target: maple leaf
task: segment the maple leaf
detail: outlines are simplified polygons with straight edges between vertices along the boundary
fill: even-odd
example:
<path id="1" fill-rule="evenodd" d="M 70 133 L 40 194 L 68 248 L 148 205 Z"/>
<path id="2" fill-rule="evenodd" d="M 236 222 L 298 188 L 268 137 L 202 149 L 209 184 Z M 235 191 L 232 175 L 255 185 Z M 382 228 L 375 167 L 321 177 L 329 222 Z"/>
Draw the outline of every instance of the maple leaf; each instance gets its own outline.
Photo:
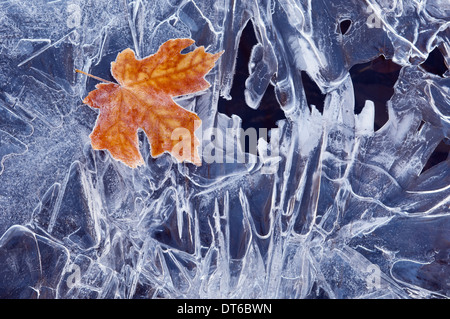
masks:
<path id="1" fill-rule="evenodd" d="M 188 111 L 175 103 L 172 97 L 189 94 L 207 89 L 211 85 L 203 78 L 213 67 L 223 51 L 215 54 L 206 53 L 202 46 L 184 55 L 179 52 L 195 42 L 190 39 L 172 39 L 162 44 L 156 53 L 140 60 L 135 58 L 135 53 L 129 48 L 119 53 L 115 62 L 111 62 L 111 73 L 118 83 L 110 82 L 76 69 L 76 71 L 105 82 L 96 85 L 96 89 L 90 92 L 83 102 L 94 108 L 100 109 L 96 124 L 90 136 L 92 147 L 97 150 L 107 149 L 115 159 L 119 160 L 133 168 L 145 163 L 139 151 L 138 129 L 142 129 L 147 136 L 151 146 L 151 157 L 156 157 L 165 152 L 169 152 L 180 162 L 189 161 L 199 166 L 201 163 L 197 148 L 200 143 L 193 133 L 201 125 L 201 120 L 195 113 Z"/>

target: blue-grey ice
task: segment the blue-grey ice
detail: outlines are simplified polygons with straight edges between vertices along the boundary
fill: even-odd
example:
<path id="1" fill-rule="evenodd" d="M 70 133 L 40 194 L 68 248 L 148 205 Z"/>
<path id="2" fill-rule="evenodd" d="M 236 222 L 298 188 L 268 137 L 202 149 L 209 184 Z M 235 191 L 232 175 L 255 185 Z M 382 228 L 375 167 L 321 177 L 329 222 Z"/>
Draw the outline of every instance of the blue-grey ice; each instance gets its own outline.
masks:
<path id="1" fill-rule="evenodd" d="M 0 298 L 450 298 L 450 160 L 448 156 L 428 169 L 423 169 L 437 147 L 450 142 L 450 72 L 439 75 L 427 71 L 422 64 L 434 49 L 440 52 L 448 69 L 450 62 L 450 4 L 448 0 L 219 0 L 33 0 L 0 0 Z M 93 151 L 89 138 L 98 113 L 81 102 L 97 82 L 73 71 L 77 69 L 111 80 L 109 65 L 119 52 L 130 46 L 140 58 L 153 54 L 164 41 L 174 38 L 190 38 L 209 52 L 225 51 L 214 69 L 206 76 L 212 87 L 198 94 L 177 98 L 178 104 L 200 115 L 203 165 L 179 164 L 168 154 L 152 159 L 147 138 L 140 133 L 140 150 L 147 164 L 134 170 L 113 159 L 107 151 Z M 283 110 L 285 118 L 256 142 L 257 153 L 244 153 L 240 116 L 218 112 L 218 101 L 237 99 L 231 94 L 242 31 L 251 22 L 258 43 L 251 49 L 244 95 L 246 108 L 258 111 L 265 92 L 275 90 L 276 102 L 271 107 Z M 355 112 L 355 86 L 349 71 L 353 66 L 375 60 L 381 56 L 401 67 L 392 95 L 384 107 L 389 118 L 379 129 L 374 126 L 376 107 L 374 101 L 366 100 L 361 111 Z M 325 97 L 323 108 L 307 103 L 301 72 L 306 73 Z M 342 33 L 341 22 L 350 20 L 350 28 Z"/>

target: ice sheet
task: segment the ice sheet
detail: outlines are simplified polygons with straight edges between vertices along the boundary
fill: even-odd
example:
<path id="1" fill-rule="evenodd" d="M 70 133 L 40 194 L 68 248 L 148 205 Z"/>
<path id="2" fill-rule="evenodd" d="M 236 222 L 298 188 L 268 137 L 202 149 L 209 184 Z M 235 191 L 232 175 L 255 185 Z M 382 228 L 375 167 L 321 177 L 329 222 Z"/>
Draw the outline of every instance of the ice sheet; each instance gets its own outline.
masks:
<path id="1" fill-rule="evenodd" d="M 0 3 L 0 298 L 450 298 L 450 164 L 448 153 L 450 126 L 450 83 L 448 71 L 441 77 L 420 66 L 436 47 L 450 66 L 450 8 L 448 1 L 322 0 L 223 0 L 93 1 L 89 0 L 47 1 L 5 0 Z M 98 113 L 81 102 L 97 82 L 73 71 L 77 69 L 111 80 L 109 65 L 120 51 L 130 46 L 140 58 L 153 54 L 166 39 L 188 37 L 211 52 L 226 51 L 206 78 L 213 86 L 197 95 L 177 98 L 178 104 L 198 113 L 203 122 L 200 134 L 204 158 L 215 156 L 200 167 L 177 163 L 169 154 L 153 159 L 146 136 L 139 134 L 140 148 L 147 165 L 133 170 L 111 158 L 107 151 L 93 151 L 88 137 Z M 228 116 L 217 111 L 219 99 L 237 100 L 231 94 L 242 32 L 249 22 L 254 28 L 257 43 L 251 50 L 245 89 L 245 107 L 258 110 L 265 92 L 273 89 L 278 102 L 269 107 L 282 109 L 286 117 L 253 146 L 257 153 L 244 154 L 242 122 L 238 115 Z M 401 67 L 392 95 L 385 106 L 389 119 L 378 131 L 373 125 L 379 108 L 369 99 L 360 113 L 355 111 L 355 85 L 349 69 L 382 56 Z M 323 110 L 307 102 L 301 71 L 306 72 L 325 96 Z M 432 167 L 426 166 L 436 149 L 444 149 L 445 158 Z M 352 21 L 344 35 L 340 25 L 343 20 Z"/>

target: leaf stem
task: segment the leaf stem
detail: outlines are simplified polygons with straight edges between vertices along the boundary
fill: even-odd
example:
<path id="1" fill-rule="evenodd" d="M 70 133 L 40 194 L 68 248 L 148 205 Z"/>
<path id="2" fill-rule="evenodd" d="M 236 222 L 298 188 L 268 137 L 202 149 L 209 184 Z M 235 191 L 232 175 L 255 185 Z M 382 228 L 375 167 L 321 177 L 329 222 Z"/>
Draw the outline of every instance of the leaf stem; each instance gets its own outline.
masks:
<path id="1" fill-rule="evenodd" d="M 78 69 L 75 69 L 76 72 L 80 73 L 95 79 L 106 83 L 116 84 L 116 83 L 106 80 L 96 76 L 90 74 L 85 72 Z"/>

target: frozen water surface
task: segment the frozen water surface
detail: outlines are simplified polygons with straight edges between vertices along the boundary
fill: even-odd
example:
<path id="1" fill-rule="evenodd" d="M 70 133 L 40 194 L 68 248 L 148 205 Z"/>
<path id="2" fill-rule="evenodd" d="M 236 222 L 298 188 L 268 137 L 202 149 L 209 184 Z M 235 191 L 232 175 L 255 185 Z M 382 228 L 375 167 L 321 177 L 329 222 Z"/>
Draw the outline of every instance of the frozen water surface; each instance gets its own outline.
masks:
<path id="1" fill-rule="evenodd" d="M 448 158 L 450 126 L 450 3 L 445 0 L 412 1 L 358 0 L 226 0 L 90 1 L 0 0 L 0 298 L 450 298 L 450 162 Z M 147 164 L 133 170 L 111 158 L 107 151 L 93 151 L 88 137 L 98 113 L 81 102 L 97 82 L 73 71 L 77 69 L 111 80 L 109 65 L 120 51 L 130 46 L 140 58 L 150 55 L 167 39 L 189 37 L 212 53 L 225 50 L 216 67 L 206 76 L 212 87 L 198 94 L 177 98 L 179 104 L 198 113 L 203 122 L 201 130 L 203 165 L 177 164 L 169 154 L 151 159 L 147 138 L 140 133 L 140 149 Z M 244 114 L 278 114 L 283 113 L 274 126 L 258 132 L 258 142 L 253 141 Z M 219 112 L 218 104 L 239 105 L 234 111 Z M 242 35 L 245 27 L 254 34 L 254 44 Z M 429 57 L 432 52 L 442 62 L 436 67 Z M 232 87 L 243 82 L 238 97 Z M 237 57 L 246 50 L 247 63 Z"/>

